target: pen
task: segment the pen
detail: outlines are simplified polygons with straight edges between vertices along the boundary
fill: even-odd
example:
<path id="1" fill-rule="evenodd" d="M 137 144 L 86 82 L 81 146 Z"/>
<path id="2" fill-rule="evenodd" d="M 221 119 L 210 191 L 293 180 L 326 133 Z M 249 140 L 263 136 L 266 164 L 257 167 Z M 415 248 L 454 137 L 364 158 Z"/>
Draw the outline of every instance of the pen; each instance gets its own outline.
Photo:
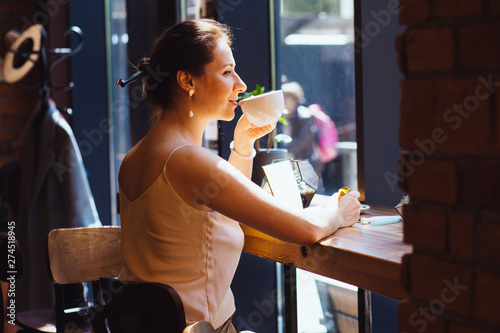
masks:
<path id="1" fill-rule="evenodd" d="M 339 198 L 348 193 L 350 189 L 349 187 L 343 187 L 338 190 L 338 194 Z"/>

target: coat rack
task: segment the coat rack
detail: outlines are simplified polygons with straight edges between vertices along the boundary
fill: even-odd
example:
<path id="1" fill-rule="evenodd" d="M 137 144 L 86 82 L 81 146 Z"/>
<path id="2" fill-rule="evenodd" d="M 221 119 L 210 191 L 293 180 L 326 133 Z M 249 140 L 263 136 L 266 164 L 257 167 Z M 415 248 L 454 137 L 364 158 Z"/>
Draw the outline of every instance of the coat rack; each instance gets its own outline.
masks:
<path id="1" fill-rule="evenodd" d="M 23 89 L 35 89 L 40 88 L 42 107 L 44 111 L 48 109 L 50 90 L 52 88 L 63 91 L 67 91 L 73 88 L 74 83 L 72 82 L 65 86 L 61 86 L 55 83 L 51 77 L 51 70 L 59 63 L 79 52 L 83 46 L 83 32 L 79 27 L 73 26 L 62 33 L 64 37 L 74 34 L 79 39 L 76 48 L 48 48 L 48 43 L 46 31 L 42 25 L 37 24 L 32 26 L 23 32 L 16 29 L 10 29 L 3 34 L 2 43 L 7 51 L 3 66 L 3 73 L 5 81 L 13 84 L 18 82 L 28 74 L 34 68 L 38 67 L 40 75 L 38 82 L 30 86 L 24 86 L 18 83 L 18 86 Z M 6 40 L 8 35 L 17 37 L 11 45 L 8 45 Z M 50 57 L 57 54 L 57 57 L 51 61 Z"/>

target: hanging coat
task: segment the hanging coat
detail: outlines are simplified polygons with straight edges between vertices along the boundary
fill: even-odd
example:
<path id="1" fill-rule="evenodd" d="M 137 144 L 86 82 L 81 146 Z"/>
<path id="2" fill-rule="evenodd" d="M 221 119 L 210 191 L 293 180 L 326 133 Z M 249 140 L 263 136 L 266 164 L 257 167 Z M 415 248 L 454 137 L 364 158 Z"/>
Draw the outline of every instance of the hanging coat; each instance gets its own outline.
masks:
<path id="1" fill-rule="evenodd" d="M 54 305 L 53 287 L 49 276 L 46 255 L 46 241 L 48 232 L 55 228 L 85 227 L 101 225 L 90 188 L 80 152 L 71 128 L 62 115 L 54 106 L 50 105 L 46 111 L 38 110 L 32 116 L 28 124 L 28 130 L 17 162 L 17 170 L 19 178 L 18 199 L 14 204 L 15 232 L 23 254 L 24 276 L 16 282 L 16 309 L 20 310 L 50 308 Z"/>

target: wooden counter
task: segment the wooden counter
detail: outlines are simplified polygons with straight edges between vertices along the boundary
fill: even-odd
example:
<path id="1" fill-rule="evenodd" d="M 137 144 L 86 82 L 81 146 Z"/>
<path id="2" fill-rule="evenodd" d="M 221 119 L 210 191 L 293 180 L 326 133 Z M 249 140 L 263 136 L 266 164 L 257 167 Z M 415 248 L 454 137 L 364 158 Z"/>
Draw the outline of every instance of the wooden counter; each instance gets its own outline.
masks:
<path id="1" fill-rule="evenodd" d="M 401 265 L 403 256 L 412 251 L 412 246 L 403 242 L 403 222 L 391 224 L 374 226 L 358 223 L 352 227 L 340 229 L 332 235 L 312 246 L 305 247 L 281 241 L 246 226 L 242 225 L 245 236 L 245 242 L 244 251 L 248 253 L 289 265 L 357 286 L 361 288 L 394 298 L 399 299 L 406 297 L 406 293 L 401 284 Z M 380 215 L 393 215 L 398 213 L 392 208 L 370 205 L 372 207 L 361 216 Z"/>

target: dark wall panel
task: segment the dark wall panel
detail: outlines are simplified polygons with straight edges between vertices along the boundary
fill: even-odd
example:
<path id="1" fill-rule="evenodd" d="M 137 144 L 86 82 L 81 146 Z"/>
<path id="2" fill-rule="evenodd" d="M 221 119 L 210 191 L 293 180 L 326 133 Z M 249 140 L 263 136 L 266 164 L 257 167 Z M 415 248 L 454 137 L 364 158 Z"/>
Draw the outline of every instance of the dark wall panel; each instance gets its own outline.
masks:
<path id="1" fill-rule="evenodd" d="M 361 52 L 362 58 L 362 66 L 356 70 L 362 70 L 363 90 L 361 95 L 363 106 L 362 112 L 363 124 L 363 147 L 364 170 L 360 170 L 360 174 L 364 173 L 366 202 L 394 206 L 398 203 L 403 194 L 394 179 L 397 175 L 397 163 L 400 150 L 398 139 L 400 95 L 400 88 L 399 81 L 402 76 L 399 72 L 395 44 L 395 38 L 403 30 L 398 25 L 398 15 L 390 4 L 395 2 L 377 0 L 379 1 L 361 1 L 361 33 L 356 40 L 358 48 Z"/>
<path id="2" fill-rule="evenodd" d="M 135 65 L 137 65 L 140 59 L 150 54 L 154 41 L 161 33 L 163 29 L 175 23 L 178 19 L 178 11 L 177 0 L 145 0 L 137 1 L 127 0 L 127 28 L 129 36 L 128 49 L 128 58 L 130 63 L 129 70 L 130 74 L 135 72 Z M 130 123 L 131 145 L 135 145 L 146 133 L 149 127 L 148 122 L 151 112 L 148 106 L 140 100 L 137 100 L 138 92 L 141 88 L 141 82 L 137 81 L 128 86 L 130 99 L 129 101 L 130 111 Z"/>
<path id="3" fill-rule="evenodd" d="M 104 4 L 101 0 L 90 0 L 86 1 L 70 1 L 70 24 L 80 27 L 84 34 L 84 45 L 80 52 L 71 58 L 72 77 L 75 83 L 73 91 L 73 128 L 76 140 L 81 150 L 90 185 L 101 221 L 105 224 L 111 224 L 110 199 L 110 182 L 109 143 L 108 134 L 111 129 L 108 119 L 107 94 L 105 17 Z"/>

